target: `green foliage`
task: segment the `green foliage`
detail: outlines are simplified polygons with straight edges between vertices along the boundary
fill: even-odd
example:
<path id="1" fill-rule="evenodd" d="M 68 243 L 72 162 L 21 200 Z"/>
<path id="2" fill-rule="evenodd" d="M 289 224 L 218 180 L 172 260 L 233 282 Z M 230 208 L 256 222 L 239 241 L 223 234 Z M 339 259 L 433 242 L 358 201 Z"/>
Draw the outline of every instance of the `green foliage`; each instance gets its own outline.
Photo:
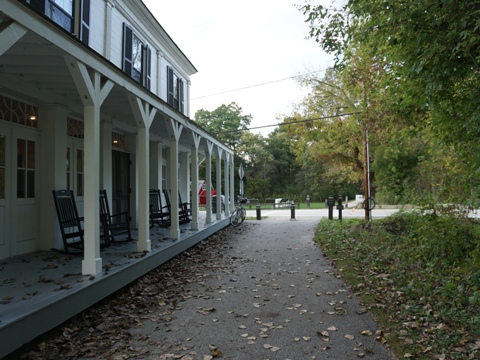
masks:
<path id="1" fill-rule="evenodd" d="M 391 132 L 391 138 L 389 142 L 376 146 L 372 167 L 375 172 L 375 183 L 377 190 L 387 199 L 389 204 L 410 203 L 415 200 L 416 196 L 414 191 L 419 174 L 421 163 L 425 160 L 427 145 L 421 136 L 415 136 L 409 131 L 401 130 L 395 133 Z"/>
<path id="2" fill-rule="evenodd" d="M 251 120 L 251 115 L 242 115 L 242 108 L 234 102 L 227 105 L 222 105 L 211 112 L 203 109 L 198 110 L 195 114 L 195 122 L 214 135 L 221 141 L 233 149 L 237 147 L 240 141 L 242 132 L 246 130 L 250 124 Z"/>
<path id="3" fill-rule="evenodd" d="M 338 222 L 334 221 L 324 221 L 320 223 L 316 238 L 326 255 L 334 260 L 339 271 L 357 292 L 361 295 L 364 302 L 375 314 L 385 331 L 388 342 L 398 358 L 404 358 L 405 354 L 410 354 L 416 359 L 444 358 L 453 359 L 475 358 L 479 356 L 480 290 L 480 221 L 462 216 L 456 216 L 457 212 L 449 212 L 451 216 L 430 212 L 406 212 L 388 218 L 367 223 L 358 220 Z"/>
<path id="4" fill-rule="evenodd" d="M 428 127 L 443 146 L 451 146 L 457 155 L 457 162 L 463 166 L 456 183 L 464 187 L 462 199 L 468 193 L 470 198 L 478 200 L 480 171 L 480 88 L 478 84 L 480 80 L 480 46 L 479 3 L 475 0 L 427 0 L 395 2 L 388 0 L 348 0 L 339 8 L 319 6 L 316 1 L 310 1 L 299 7 L 310 26 L 310 36 L 317 41 L 322 48 L 336 56 L 336 68 L 349 73 L 350 78 L 355 80 L 367 90 L 361 98 L 364 124 L 369 124 L 372 119 L 380 119 L 370 113 L 381 103 L 385 114 L 396 114 L 418 129 Z M 387 112 L 384 99 L 392 100 Z M 365 76 L 368 67 L 372 70 L 369 77 Z"/>

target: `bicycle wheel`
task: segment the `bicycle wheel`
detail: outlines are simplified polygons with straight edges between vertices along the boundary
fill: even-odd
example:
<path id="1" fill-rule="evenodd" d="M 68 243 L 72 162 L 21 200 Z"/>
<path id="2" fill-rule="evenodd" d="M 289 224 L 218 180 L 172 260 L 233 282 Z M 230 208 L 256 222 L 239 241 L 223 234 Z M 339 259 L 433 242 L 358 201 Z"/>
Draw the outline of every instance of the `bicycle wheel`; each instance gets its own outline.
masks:
<path id="1" fill-rule="evenodd" d="M 369 198 L 365 200 L 364 200 L 362 204 L 362 208 L 366 208 L 367 202 L 368 201 L 370 206 L 369 210 L 373 210 L 375 208 L 376 204 L 373 198 Z"/>
<path id="2" fill-rule="evenodd" d="M 246 215 L 246 210 L 245 208 L 241 208 L 240 212 L 242 213 L 240 215 L 241 219 L 241 223 L 243 223 L 244 219 L 245 221 Z"/>
<path id="3" fill-rule="evenodd" d="M 234 210 L 230 218 L 232 227 L 233 226 L 236 227 L 240 225 L 242 221 L 241 222 L 240 213 L 239 215 L 238 210 Z"/>

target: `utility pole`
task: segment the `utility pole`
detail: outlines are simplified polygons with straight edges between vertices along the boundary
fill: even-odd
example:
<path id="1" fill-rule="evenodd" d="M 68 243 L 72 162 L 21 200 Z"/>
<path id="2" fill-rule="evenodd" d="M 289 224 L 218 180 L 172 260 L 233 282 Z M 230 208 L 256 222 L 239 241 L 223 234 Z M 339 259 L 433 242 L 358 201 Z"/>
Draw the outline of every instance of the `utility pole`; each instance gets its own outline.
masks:
<path id="1" fill-rule="evenodd" d="M 371 196 L 370 171 L 369 145 L 368 135 L 368 131 L 369 130 L 365 129 L 364 152 L 364 157 L 365 161 L 364 168 L 364 194 L 365 202 L 364 200 L 365 208 L 365 220 L 370 222 L 371 218 L 371 206 L 370 202 Z"/>

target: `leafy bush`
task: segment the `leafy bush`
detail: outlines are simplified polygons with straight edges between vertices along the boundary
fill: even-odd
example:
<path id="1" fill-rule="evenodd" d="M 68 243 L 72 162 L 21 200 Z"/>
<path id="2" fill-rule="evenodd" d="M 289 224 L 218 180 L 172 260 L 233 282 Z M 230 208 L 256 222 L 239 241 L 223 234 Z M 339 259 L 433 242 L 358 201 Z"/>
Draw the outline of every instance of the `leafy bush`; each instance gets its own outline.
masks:
<path id="1" fill-rule="evenodd" d="M 372 310 L 382 325 L 392 348 L 399 358 L 411 355 L 417 359 L 445 358 L 450 359 L 470 359 L 480 355 L 480 222 L 476 219 L 457 216 L 446 216 L 431 212 L 404 212 L 388 218 L 367 223 L 357 220 L 340 222 L 324 221 L 320 223 L 317 240 L 328 257 L 334 260 L 347 282 L 361 294 L 363 300 Z"/>

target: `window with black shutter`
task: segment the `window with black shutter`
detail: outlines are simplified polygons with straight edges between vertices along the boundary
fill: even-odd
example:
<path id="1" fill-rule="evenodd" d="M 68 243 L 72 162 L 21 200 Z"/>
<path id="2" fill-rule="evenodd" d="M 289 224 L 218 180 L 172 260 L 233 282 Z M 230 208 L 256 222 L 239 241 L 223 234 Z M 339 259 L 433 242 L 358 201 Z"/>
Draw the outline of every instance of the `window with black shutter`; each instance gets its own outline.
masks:
<path id="1" fill-rule="evenodd" d="M 32 8 L 48 17 L 54 22 L 62 27 L 68 32 L 77 35 L 81 41 L 87 44 L 89 43 L 90 21 L 90 0 L 72 0 L 68 1 L 42 0 L 24 0 L 25 3 L 29 4 Z M 76 24 L 74 16 L 78 18 L 77 25 Z"/>
<path id="2" fill-rule="evenodd" d="M 123 71 L 131 77 L 132 71 L 133 46 L 133 31 L 131 27 L 124 23 L 123 28 Z"/>
<path id="3" fill-rule="evenodd" d="M 149 89 L 151 84 L 151 51 L 148 46 L 144 44 L 140 38 L 138 37 L 130 26 L 125 23 L 123 25 L 123 61 L 122 63 L 123 71 L 140 84 Z"/>
<path id="4" fill-rule="evenodd" d="M 167 69 L 167 103 L 173 107 L 174 105 L 174 73 L 173 68 L 172 68 L 168 66 Z"/>
<path id="5" fill-rule="evenodd" d="M 178 78 L 178 87 L 177 85 L 178 91 L 178 103 L 179 105 L 178 110 L 182 113 L 184 113 L 184 84 L 182 79 Z"/>
<path id="6" fill-rule="evenodd" d="M 167 103 L 177 110 L 183 113 L 184 111 L 184 84 L 182 79 L 176 75 L 172 67 L 168 66 L 167 69 Z"/>
<path id="7" fill-rule="evenodd" d="M 144 75 L 144 86 L 148 89 L 150 89 L 151 85 L 151 49 L 146 45 L 143 50 L 144 50 L 143 61 L 143 66 L 145 74 Z"/>

